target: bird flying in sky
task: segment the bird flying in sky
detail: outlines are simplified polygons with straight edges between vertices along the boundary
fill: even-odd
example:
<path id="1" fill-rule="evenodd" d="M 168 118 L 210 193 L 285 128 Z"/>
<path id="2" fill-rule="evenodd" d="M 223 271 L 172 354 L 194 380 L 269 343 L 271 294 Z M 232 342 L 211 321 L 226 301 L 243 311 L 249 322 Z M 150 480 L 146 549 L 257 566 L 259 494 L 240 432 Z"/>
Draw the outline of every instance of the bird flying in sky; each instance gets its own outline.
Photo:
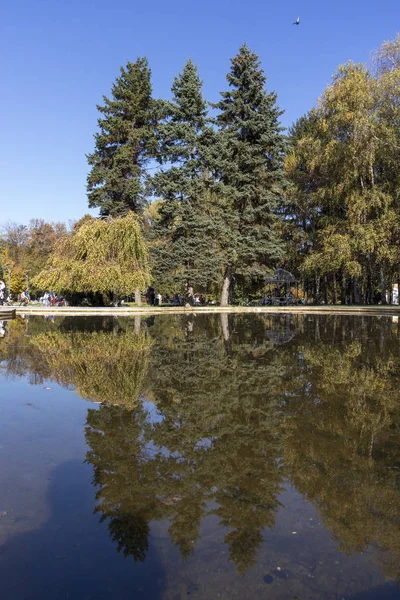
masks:
<path id="1" fill-rule="evenodd" d="M 298 19 L 292 24 L 295 25 L 299 25 L 300 23 L 300 17 L 296 18 Z"/>

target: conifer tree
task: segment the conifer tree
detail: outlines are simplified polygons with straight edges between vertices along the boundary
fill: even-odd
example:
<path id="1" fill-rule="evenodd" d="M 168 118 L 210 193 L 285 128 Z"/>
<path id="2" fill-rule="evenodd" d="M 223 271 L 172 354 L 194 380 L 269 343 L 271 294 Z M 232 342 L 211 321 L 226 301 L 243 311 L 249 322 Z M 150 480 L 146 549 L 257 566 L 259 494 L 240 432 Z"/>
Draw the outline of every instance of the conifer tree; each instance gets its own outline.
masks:
<path id="1" fill-rule="evenodd" d="M 226 216 L 225 222 L 229 222 L 229 236 L 225 238 L 220 250 L 224 256 L 224 278 L 220 305 L 227 305 L 232 278 L 263 283 L 266 269 L 276 265 L 282 256 L 282 248 L 274 228 L 275 214 L 285 181 L 283 170 L 283 155 L 286 142 L 279 121 L 282 112 L 276 105 L 277 96 L 274 92 L 268 93 L 265 89 L 266 78 L 257 56 L 244 44 L 232 60 L 231 69 L 227 76 L 230 89 L 221 93 L 221 100 L 213 106 L 220 111 L 215 120 L 219 128 L 219 141 L 213 152 L 212 160 L 220 183 L 220 192 L 225 200 L 224 212 Z"/>
<path id="2" fill-rule="evenodd" d="M 180 291 L 188 297 L 188 292 L 193 285 L 204 289 L 218 277 L 215 253 L 209 240 L 216 236 L 215 223 L 211 217 L 212 194 L 207 193 L 208 175 L 203 156 L 203 148 L 207 138 L 210 134 L 207 115 L 207 105 L 202 95 L 202 84 L 195 66 L 192 61 L 188 60 L 179 76 L 175 78 L 171 89 L 173 96 L 171 101 L 162 102 L 163 120 L 158 129 L 159 141 L 159 151 L 161 163 L 169 166 L 152 177 L 155 194 L 161 199 L 157 218 L 154 224 L 154 233 L 156 240 L 153 252 L 153 274 L 157 283 L 169 293 Z"/>
<path id="3" fill-rule="evenodd" d="M 138 58 L 135 63 L 128 62 L 126 67 L 121 67 L 119 76 L 113 85 L 111 99 L 103 96 L 104 104 L 96 106 L 101 115 L 98 121 L 100 132 L 95 134 L 95 151 L 86 157 L 91 168 L 87 181 L 87 191 L 90 208 L 99 207 L 101 216 L 121 216 L 129 211 L 140 212 L 146 204 L 145 181 L 147 161 L 154 155 L 155 103 L 152 98 L 151 73 L 146 58 Z"/>

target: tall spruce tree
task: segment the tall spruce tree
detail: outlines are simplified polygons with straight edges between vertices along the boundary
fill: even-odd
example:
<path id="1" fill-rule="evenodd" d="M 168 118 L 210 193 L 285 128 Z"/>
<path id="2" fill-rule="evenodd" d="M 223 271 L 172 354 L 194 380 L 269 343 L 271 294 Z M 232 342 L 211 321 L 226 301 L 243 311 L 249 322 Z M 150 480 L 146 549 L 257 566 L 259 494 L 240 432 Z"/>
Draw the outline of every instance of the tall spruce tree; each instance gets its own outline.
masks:
<path id="1" fill-rule="evenodd" d="M 229 222 L 229 235 L 225 235 L 220 251 L 224 256 L 224 275 L 220 305 L 228 305 L 229 291 L 233 276 L 238 281 L 263 284 L 267 269 L 279 262 L 282 256 L 282 247 L 274 227 L 275 215 L 285 182 L 283 167 L 283 155 L 285 147 L 285 140 L 279 120 L 282 113 L 276 105 L 277 95 L 273 92 L 268 94 L 265 88 L 266 78 L 260 64 L 258 56 L 244 44 L 231 62 L 231 69 L 227 76 L 230 89 L 221 93 L 221 100 L 213 106 L 220 111 L 215 120 L 219 128 L 218 143 L 209 153 L 220 182 L 220 192 L 224 199 L 225 224 Z"/>
<path id="2" fill-rule="evenodd" d="M 102 116 L 98 120 L 99 132 L 95 134 L 95 151 L 86 157 L 91 168 L 87 181 L 87 191 L 90 208 L 99 207 L 101 216 L 120 216 L 129 211 L 140 212 L 146 204 L 145 176 L 147 162 L 154 154 L 155 139 L 154 135 L 155 123 L 155 103 L 152 98 L 151 73 L 146 58 L 138 58 L 135 63 L 128 62 L 126 67 L 121 67 L 119 76 L 113 85 L 111 99 L 104 96 L 104 105 L 96 106 Z"/>
<path id="3" fill-rule="evenodd" d="M 210 240 L 216 236 L 216 226 L 211 214 L 213 195 L 209 190 L 208 179 L 209 175 L 203 156 L 205 141 L 212 133 L 209 129 L 207 114 L 207 104 L 202 95 L 202 84 L 195 66 L 192 61 L 188 60 L 179 76 L 175 78 L 171 89 L 173 96 L 171 101 L 162 103 L 164 118 L 158 129 L 159 137 L 159 152 L 161 163 L 168 166 L 153 177 L 153 185 L 155 193 L 161 200 L 157 218 L 154 224 L 154 233 L 156 240 L 153 251 L 153 273 L 156 283 L 169 293 L 178 291 L 190 298 L 189 290 L 193 287 L 204 290 L 219 277 L 215 253 Z"/>

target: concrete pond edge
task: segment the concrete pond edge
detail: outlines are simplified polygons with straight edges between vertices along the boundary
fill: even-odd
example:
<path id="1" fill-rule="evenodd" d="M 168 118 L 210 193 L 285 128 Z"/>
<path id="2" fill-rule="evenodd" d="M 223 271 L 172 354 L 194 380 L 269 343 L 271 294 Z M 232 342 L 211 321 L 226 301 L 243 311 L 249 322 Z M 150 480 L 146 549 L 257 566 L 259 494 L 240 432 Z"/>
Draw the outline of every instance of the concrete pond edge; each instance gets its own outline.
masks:
<path id="1" fill-rule="evenodd" d="M 225 314 L 307 314 L 348 315 L 393 316 L 400 316 L 400 306 L 273 306 L 257 306 L 251 307 L 237 306 L 221 307 L 217 306 L 187 307 L 117 307 L 40 307 L 36 306 L 14 307 L 17 315 L 33 315 L 76 316 L 111 316 L 115 317 L 138 316 L 148 316 L 172 314 Z M 9 307 L 4 313 L 11 312 Z M 3 311 L 0 307 L 0 318 Z"/>

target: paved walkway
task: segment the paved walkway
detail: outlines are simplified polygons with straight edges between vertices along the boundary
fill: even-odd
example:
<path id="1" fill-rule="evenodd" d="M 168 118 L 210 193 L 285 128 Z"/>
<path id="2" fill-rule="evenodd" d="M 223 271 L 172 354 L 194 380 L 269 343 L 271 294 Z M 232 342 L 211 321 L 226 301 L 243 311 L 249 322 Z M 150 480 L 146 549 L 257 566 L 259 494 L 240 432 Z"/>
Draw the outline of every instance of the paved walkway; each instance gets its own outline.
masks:
<path id="1" fill-rule="evenodd" d="M 225 313 L 239 314 L 246 313 L 262 313 L 273 314 L 277 313 L 316 314 L 347 315 L 400 316 L 400 306 L 343 306 L 339 305 L 315 306 L 290 306 L 274 307 L 268 306 L 264 307 L 258 306 L 254 307 L 234 306 L 230 307 L 208 306 L 186 308 L 165 306 L 159 307 L 151 307 L 147 306 L 139 307 L 57 307 L 51 308 L 37 305 L 30 305 L 26 307 L 15 307 L 17 314 L 71 316 L 125 316 L 171 314 L 202 314 Z"/>

